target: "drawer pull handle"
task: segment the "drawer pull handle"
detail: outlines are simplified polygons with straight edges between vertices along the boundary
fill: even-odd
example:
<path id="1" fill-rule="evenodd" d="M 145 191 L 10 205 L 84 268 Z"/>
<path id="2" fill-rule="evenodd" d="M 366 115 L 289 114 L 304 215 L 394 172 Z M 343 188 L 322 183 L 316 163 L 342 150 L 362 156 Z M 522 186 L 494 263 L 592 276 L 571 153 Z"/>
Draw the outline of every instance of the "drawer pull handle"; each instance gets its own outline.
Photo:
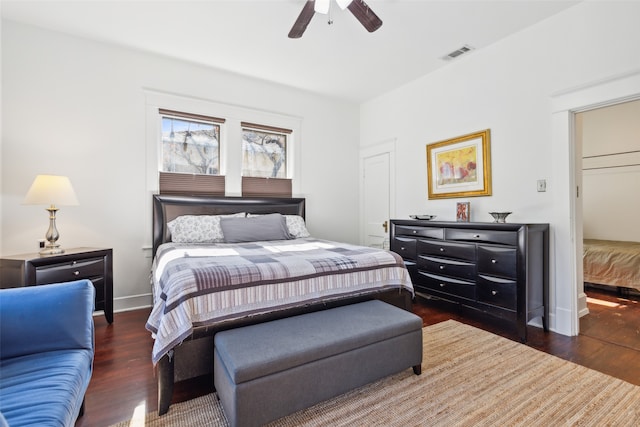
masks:
<path id="1" fill-rule="evenodd" d="M 490 261 L 494 264 L 498 263 L 497 262 L 497 260 L 493 259 Z"/>
<path id="2" fill-rule="evenodd" d="M 412 233 L 415 234 L 417 233 L 417 230 L 412 230 Z"/>
<path id="3" fill-rule="evenodd" d="M 72 261 L 72 264 L 70 265 L 75 266 L 77 263 L 77 261 Z"/>
<path id="4" fill-rule="evenodd" d="M 441 247 L 439 248 L 440 252 L 444 252 L 444 248 Z"/>
<path id="5" fill-rule="evenodd" d="M 498 292 L 494 290 L 492 290 L 491 293 L 493 296 L 497 295 Z"/>
<path id="6" fill-rule="evenodd" d="M 403 247 L 399 248 L 403 251 L 406 250 L 405 247 Z"/>
<path id="7" fill-rule="evenodd" d="M 443 265 L 441 265 L 439 266 L 440 270 L 444 270 L 445 268 L 445 266 Z"/>
<path id="8" fill-rule="evenodd" d="M 81 273 L 77 270 L 73 272 L 73 275 L 77 276 Z"/>
<path id="9" fill-rule="evenodd" d="M 444 283 L 440 283 L 439 286 L 441 287 L 445 287 L 445 284 Z"/>
<path id="10" fill-rule="evenodd" d="M 478 234 L 476 234 L 472 237 L 476 238 L 480 238 L 480 235 Z"/>

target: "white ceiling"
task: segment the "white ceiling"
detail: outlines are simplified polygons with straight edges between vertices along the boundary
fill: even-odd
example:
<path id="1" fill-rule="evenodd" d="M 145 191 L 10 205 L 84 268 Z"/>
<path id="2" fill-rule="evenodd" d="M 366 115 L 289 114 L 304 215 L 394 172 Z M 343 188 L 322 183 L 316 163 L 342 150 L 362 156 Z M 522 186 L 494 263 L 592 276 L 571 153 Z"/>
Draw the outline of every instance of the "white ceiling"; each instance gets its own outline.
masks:
<path id="1" fill-rule="evenodd" d="M 383 21 L 382 27 L 374 33 L 368 33 L 347 10 L 342 11 L 333 3 L 331 16 L 334 24 L 328 26 L 326 15 L 315 15 L 301 39 L 289 39 L 287 35 L 306 0 L 221 1 L 217 0 L 184 1 L 142 0 L 138 1 L 94 0 L 57 1 L 1 0 L 3 18 L 88 38 L 143 50 L 356 102 L 362 102 L 400 86 L 448 64 L 442 57 L 464 45 L 469 45 L 478 50 L 578 3 L 573 0 L 500 0 L 496 1 L 476 0 L 367 0 L 367 4 Z"/>

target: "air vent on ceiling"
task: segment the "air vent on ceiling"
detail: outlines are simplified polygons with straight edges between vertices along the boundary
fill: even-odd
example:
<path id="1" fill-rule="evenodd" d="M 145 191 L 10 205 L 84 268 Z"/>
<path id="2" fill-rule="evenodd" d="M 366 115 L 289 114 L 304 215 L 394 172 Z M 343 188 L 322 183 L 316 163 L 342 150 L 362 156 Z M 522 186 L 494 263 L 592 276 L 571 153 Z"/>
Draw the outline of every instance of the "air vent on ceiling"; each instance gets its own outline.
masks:
<path id="1" fill-rule="evenodd" d="M 460 56 L 469 52 L 474 49 L 474 48 L 468 45 L 464 45 L 458 49 L 442 57 L 441 59 L 449 61 L 455 59 Z"/>

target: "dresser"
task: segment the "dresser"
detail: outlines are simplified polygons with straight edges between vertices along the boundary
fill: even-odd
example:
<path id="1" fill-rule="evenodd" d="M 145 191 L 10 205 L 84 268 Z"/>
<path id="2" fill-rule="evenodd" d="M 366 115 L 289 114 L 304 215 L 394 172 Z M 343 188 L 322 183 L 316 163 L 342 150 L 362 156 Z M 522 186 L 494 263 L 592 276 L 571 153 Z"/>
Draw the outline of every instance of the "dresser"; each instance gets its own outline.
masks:
<path id="1" fill-rule="evenodd" d="M 478 310 L 508 322 L 516 327 L 520 339 L 525 342 L 527 338 L 527 324 L 532 318 L 541 317 L 544 329 L 548 331 L 549 307 L 549 257 L 548 253 L 549 239 L 549 224 L 442 222 L 418 220 L 391 220 L 390 249 L 402 256 L 409 271 L 417 293 L 453 302 L 472 309 Z"/>
<path id="2" fill-rule="evenodd" d="M 3 256 L 0 260 L 0 288 L 38 285 L 88 279 L 92 282 L 96 290 L 95 305 L 95 310 L 103 310 L 105 317 L 109 323 L 113 323 L 113 285 L 112 262 L 112 249 L 82 247 L 78 248 L 66 249 L 64 253 L 60 254 L 41 256 L 37 253 Z"/>

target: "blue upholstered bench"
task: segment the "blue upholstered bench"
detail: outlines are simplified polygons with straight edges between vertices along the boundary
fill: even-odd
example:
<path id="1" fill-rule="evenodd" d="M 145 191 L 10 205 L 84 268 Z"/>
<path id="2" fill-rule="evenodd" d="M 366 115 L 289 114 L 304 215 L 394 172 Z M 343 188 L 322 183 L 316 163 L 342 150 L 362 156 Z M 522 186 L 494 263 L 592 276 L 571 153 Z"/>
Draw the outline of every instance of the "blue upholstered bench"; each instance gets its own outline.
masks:
<path id="1" fill-rule="evenodd" d="M 225 414 L 231 426 L 256 426 L 266 423 L 379 379 L 412 367 L 416 374 L 421 374 L 422 348 L 422 319 L 409 312 L 377 300 L 364 302 L 221 332 L 214 338 L 214 383 Z"/>

